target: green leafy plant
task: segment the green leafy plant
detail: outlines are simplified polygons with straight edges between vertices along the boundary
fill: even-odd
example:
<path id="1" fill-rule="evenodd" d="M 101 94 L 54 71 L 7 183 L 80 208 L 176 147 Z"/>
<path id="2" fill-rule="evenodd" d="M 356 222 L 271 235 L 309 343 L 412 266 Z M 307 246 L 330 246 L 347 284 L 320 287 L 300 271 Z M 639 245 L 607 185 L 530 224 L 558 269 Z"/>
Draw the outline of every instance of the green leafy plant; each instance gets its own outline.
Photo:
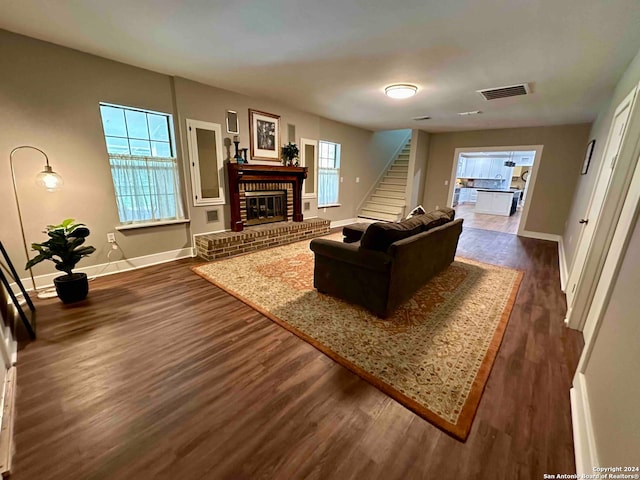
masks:
<path id="1" fill-rule="evenodd" d="M 286 165 L 293 165 L 295 160 L 299 158 L 299 147 L 294 143 L 289 142 L 288 144 L 283 146 L 281 150 L 281 154 L 283 159 L 283 163 Z M 295 165 L 298 166 L 298 162 L 295 162 Z"/>
<path id="2" fill-rule="evenodd" d="M 46 232 L 49 239 L 42 243 L 32 243 L 32 249 L 38 252 L 37 256 L 27 262 L 25 269 L 28 269 L 45 260 L 50 260 L 55 263 L 56 269 L 70 275 L 77 264 L 81 259 L 95 252 L 94 246 L 82 246 L 90 233 L 89 229 L 83 224 L 79 223 L 74 223 L 74 219 L 67 219 L 58 225 L 48 225 Z"/>

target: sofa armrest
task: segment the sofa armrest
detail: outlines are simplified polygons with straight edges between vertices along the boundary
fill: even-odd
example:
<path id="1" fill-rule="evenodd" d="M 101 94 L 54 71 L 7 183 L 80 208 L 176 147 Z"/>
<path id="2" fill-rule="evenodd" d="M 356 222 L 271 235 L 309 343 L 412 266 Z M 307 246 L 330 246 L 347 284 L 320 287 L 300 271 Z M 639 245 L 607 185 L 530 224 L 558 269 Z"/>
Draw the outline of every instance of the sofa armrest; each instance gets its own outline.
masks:
<path id="1" fill-rule="evenodd" d="M 387 253 L 365 249 L 361 249 L 358 244 L 353 244 L 345 243 L 324 239 L 313 239 L 310 244 L 311 250 L 317 255 L 328 257 L 334 260 L 351 264 L 363 268 L 376 271 L 387 271 L 391 263 L 391 258 Z"/>

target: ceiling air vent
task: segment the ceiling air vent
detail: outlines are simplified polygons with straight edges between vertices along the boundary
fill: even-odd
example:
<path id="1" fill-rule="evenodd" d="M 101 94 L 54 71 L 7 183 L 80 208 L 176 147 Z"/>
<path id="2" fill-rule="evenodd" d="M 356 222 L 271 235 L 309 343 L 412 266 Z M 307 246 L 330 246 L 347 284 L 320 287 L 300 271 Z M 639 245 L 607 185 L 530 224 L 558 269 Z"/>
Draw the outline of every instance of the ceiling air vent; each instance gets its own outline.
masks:
<path id="1" fill-rule="evenodd" d="M 523 84 L 502 87 L 479 90 L 477 92 L 482 95 L 485 100 L 491 100 L 516 96 L 525 95 L 530 93 L 529 83 L 525 83 Z"/>

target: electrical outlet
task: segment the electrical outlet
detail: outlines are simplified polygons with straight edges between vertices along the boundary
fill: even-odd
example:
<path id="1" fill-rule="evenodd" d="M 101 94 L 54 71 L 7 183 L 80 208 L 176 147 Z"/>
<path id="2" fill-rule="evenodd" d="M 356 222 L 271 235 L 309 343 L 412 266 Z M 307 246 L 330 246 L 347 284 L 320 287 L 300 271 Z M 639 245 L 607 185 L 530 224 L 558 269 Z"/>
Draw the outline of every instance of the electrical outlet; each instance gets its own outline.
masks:
<path id="1" fill-rule="evenodd" d="M 447 180 L 446 181 L 445 179 L 444 184 L 446 187 L 449 183 L 449 181 Z"/>
<path id="2" fill-rule="evenodd" d="M 439 209 L 439 205 L 436 205 L 435 208 L 437 211 Z"/>
<path id="3" fill-rule="evenodd" d="M 340 179 L 340 183 L 343 183 L 344 178 L 341 176 Z"/>
<path id="4" fill-rule="evenodd" d="M 358 177 L 356 177 L 356 181 L 355 179 L 356 183 L 358 183 L 360 182 L 360 178 Z"/>
<path id="5" fill-rule="evenodd" d="M 115 238 L 115 234 L 113 232 L 109 232 L 108 234 L 107 232 L 107 241 L 110 243 L 114 243 L 116 242 Z"/>

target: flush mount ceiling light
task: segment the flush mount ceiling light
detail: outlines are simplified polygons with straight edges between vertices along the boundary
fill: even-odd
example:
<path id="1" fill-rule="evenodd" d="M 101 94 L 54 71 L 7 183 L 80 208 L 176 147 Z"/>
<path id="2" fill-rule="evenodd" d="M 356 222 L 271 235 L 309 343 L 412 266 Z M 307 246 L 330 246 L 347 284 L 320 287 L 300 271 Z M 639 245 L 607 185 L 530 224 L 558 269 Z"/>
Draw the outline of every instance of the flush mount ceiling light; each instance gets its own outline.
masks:
<path id="1" fill-rule="evenodd" d="M 390 97 L 396 99 L 401 99 L 408 98 L 416 94 L 418 88 L 414 85 L 408 84 L 393 84 L 395 85 L 390 85 L 385 88 L 385 94 Z"/>
<path id="2" fill-rule="evenodd" d="M 467 116 L 480 114 L 483 112 L 479 110 L 475 110 L 477 111 L 459 112 L 458 115 L 461 116 Z"/>
<path id="3" fill-rule="evenodd" d="M 414 117 L 413 120 L 416 121 L 430 120 L 432 118 L 429 116 L 421 116 L 419 117 Z"/>

